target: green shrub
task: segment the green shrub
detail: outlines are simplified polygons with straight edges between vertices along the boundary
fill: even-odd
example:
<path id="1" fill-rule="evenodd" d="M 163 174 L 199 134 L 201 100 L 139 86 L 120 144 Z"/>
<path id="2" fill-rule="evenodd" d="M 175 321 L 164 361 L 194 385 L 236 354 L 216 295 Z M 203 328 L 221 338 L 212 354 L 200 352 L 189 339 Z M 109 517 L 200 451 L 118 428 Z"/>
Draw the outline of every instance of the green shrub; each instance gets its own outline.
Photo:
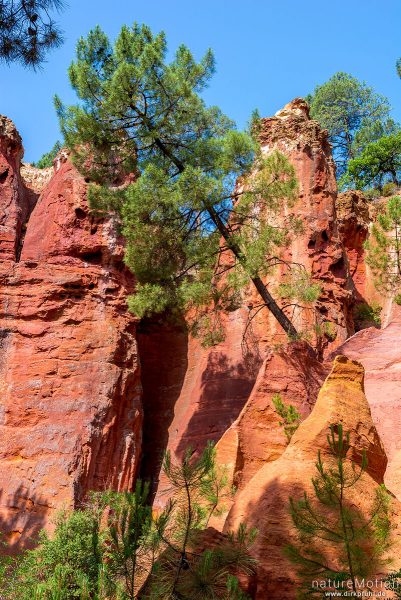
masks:
<path id="1" fill-rule="evenodd" d="M 289 443 L 293 435 L 297 429 L 300 423 L 301 417 L 298 411 L 294 406 L 289 404 L 287 406 L 283 401 L 280 394 L 273 394 L 272 401 L 276 411 L 279 416 L 283 419 L 280 423 L 280 425 L 283 429 L 287 439 L 287 443 Z"/>
<path id="2" fill-rule="evenodd" d="M 382 191 L 382 195 L 386 197 L 389 197 L 394 195 L 397 191 L 397 185 L 393 182 L 390 181 L 383 185 Z"/>
<path id="3" fill-rule="evenodd" d="M 376 187 L 373 187 L 371 188 L 363 191 L 365 196 L 368 200 L 372 200 L 377 199 L 382 195 L 380 189 Z"/>
<path id="4" fill-rule="evenodd" d="M 381 323 L 381 312 L 382 308 L 377 302 L 373 302 L 369 304 L 365 302 L 356 305 L 354 309 L 354 319 L 355 327 L 357 331 L 365 328 L 371 326 L 380 327 Z"/>
<path id="5" fill-rule="evenodd" d="M 98 516 L 94 510 L 79 510 L 67 513 L 63 512 L 57 516 L 55 532 L 51 538 L 43 530 L 40 535 L 39 545 L 36 549 L 28 551 L 17 559 L 15 567 L 10 575 L 4 581 L 1 591 L 1 597 L 11 600 L 30 600 L 35 599 L 42 600 L 69 600 L 85 598 L 85 589 L 97 590 L 101 568 L 101 543 L 100 528 Z"/>
<path id="6" fill-rule="evenodd" d="M 369 238 L 365 241 L 364 248 L 366 251 L 365 260 L 371 269 L 374 277 L 374 283 L 377 290 L 384 296 L 394 296 L 401 289 L 401 196 L 393 196 L 388 199 L 372 225 Z"/>

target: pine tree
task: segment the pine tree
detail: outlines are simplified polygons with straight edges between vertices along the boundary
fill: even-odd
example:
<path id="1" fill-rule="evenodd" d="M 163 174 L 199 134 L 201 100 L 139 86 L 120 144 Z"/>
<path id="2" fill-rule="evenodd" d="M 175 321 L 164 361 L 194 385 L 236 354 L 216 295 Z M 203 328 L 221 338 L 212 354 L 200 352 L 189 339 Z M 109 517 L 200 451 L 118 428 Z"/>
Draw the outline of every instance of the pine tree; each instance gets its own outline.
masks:
<path id="1" fill-rule="evenodd" d="M 36 68 L 44 61 L 46 52 L 59 46 L 63 41 L 62 35 L 54 20 L 50 15 L 52 11 L 58 12 L 63 9 L 64 4 L 62 0 L 0 0 L 0 59 L 8 63 L 16 61 L 27 67 Z"/>
<path id="2" fill-rule="evenodd" d="M 291 338 L 297 336 L 296 329 L 262 278 L 284 263 L 281 256 L 282 249 L 300 229 L 299 221 L 289 211 L 297 196 L 297 183 L 293 167 L 282 154 L 275 152 L 266 157 L 261 155 L 256 139 L 257 123 L 254 118 L 253 136 L 249 133 L 236 131 L 232 122 L 216 107 L 207 107 L 200 95 L 207 85 L 215 69 L 213 53 L 209 50 L 200 62 L 196 62 L 188 48 L 180 45 L 172 62 L 166 63 L 167 46 L 164 34 L 153 35 L 148 27 L 135 25 L 131 28 L 123 27 L 113 47 L 104 33 L 98 27 L 78 43 L 76 60 L 69 69 L 70 81 L 80 100 L 78 105 L 67 108 L 56 97 L 56 106 L 66 144 L 72 149 L 78 168 L 99 185 L 90 186 L 89 196 L 92 207 L 100 211 L 116 211 L 120 214 L 127 243 L 126 261 L 138 280 L 136 293 L 129 301 L 130 309 L 140 317 L 169 310 L 189 310 L 194 315 L 205 306 L 212 311 L 237 306 L 239 291 L 248 283 L 253 284 L 261 298 L 261 305 L 266 306 Z M 210 326 L 210 314 L 202 313 L 195 321 L 199 330 L 214 329 L 213 342 L 222 332 Z M 128 187 L 121 187 L 124 177 L 135 171 L 140 177 Z M 287 214 L 281 221 L 278 225 L 277 216 Z"/>
<path id="3" fill-rule="evenodd" d="M 283 402 L 281 395 L 277 393 L 273 395 L 272 400 L 274 406 L 278 415 L 283 419 L 280 423 L 280 425 L 283 429 L 287 439 L 287 443 L 289 443 L 293 435 L 297 429 L 300 423 L 301 417 L 297 409 L 293 405 L 289 404 L 288 405 Z"/>
<path id="4" fill-rule="evenodd" d="M 385 182 L 391 181 L 398 187 L 401 175 L 401 131 L 390 135 L 382 137 L 376 141 L 368 144 L 360 154 L 360 155 L 349 161 L 348 168 L 344 178 L 344 183 L 350 186 L 360 189 L 375 187 L 382 191 Z"/>
<path id="5" fill-rule="evenodd" d="M 107 565 L 105 574 L 110 592 L 118 598 L 126 600 L 134 600 L 138 598 L 138 594 L 152 570 L 161 544 L 160 534 L 155 527 L 152 514 L 152 508 L 149 502 L 149 485 L 137 480 L 134 493 L 124 492 L 120 493 L 114 492 L 105 493 L 102 497 L 103 501 L 108 508 L 108 524 L 106 532 L 104 559 Z"/>
<path id="6" fill-rule="evenodd" d="M 48 168 L 53 166 L 53 162 L 55 158 L 58 153 L 62 148 L 61 142 L 57 140 L 49 152 L 45 153 L 41 157 L 37 162 L 33 162 L 32 165 L 37 168 L 42 169 Z"/>
<path id="7" fill-rule="evenodd" d="M 395 598 L 400 599 L 401 597 L 401 570 L 398 570 L 398 571 L 391 573 L 388 577 L 386 581 L 386 589 L 391 590 L 393 594 L 392 597 Z"/>
<path id="8" fill-rule="evenodd" d="M 328 465 L 323 462 L 319 451 L 316 467 L 317 474 L 312 480 L 314 492 L 314 499 L 305 493 L 301 500 L 290 499 L 290 510 L 293 523 L 299 534 L 299 543 L 289 545 L 285 550 L 287 557 L 298 567 L 298 574 L 303 583 L 300 594 L 300 598 L 325 598 L 330 591 L 335 591 L 338 597 L 350 595 L 350 591 L 359 592 L 357 579 L 374 575 L 383 563 L 383 554 L 388 547 L 390 526 L 388 514 L 390 497 L 383 486 L 378 488 L 369 516 L 364 516 L 352 500 L 350 493 L 361 477 L 368 463 L 364 453 L 360 467 L 347 457 L 350 448 L 349 434 L 344 434 L 342 425 L 331 426 L 327 440 L 332 459 Z"/>
<path id="9" fill-rule="evenodd" d="M 365 244 L 366 256 L 366 261 L 373 271 L 375 285 L 378 290 L 386 294 L 395 295 L 397 302 L 400 301 L 401 281 L 401 199 L 398 195 L 389 199 L 383 212 L 379 214 L 375 223 L 373 224 L 370 237 Z"/>
<path id="10" fill-rule="evenodd" d="M 361 127 L 355 134 L 353 143 L 354 155 L 357 156 L 365 149 L 368 144 L 375 142 L 382 138 L 400 133 L 401 129 L 401 125 L 390 118 L 373 121 Z"/>
<path id="11" fill-rule="evenodd" d="M 342 72 L 338 72 L 322 85 L 316 87 L 315 92 L 306 98 L 310 104 L 311 116 L 319 122 L 323 128 L 328 130 L 337 167 L 337 175 L 342 176 L 346 170 L 349 160 L 355 158 L 357 149 L 355 138 L 359 131 L 365 128 L 369 130 L 369 136 L 373 133 L 371 129 L 374 124 L 388 119 L 390 108 L 388 100 L 383 96 L 378 94 L 370 87 L 349 74 Z"/>
<path id="12" fill-rule="evenodd" d="M 211 516 L 224 509 L 224 499 L 228 492 L 224 470 L 219 469 L 215 463 L 215 449 L 210 444 L 197 459 L 191 449 L 187 450 L 181 462 L 173 462 L 168 452 L 165 457 L 163 469 L 171 486 L 169 492 L 173 495 L 165 511 L 159 517 L 156 525 L 165 544 L 165 549 L 155 564 L 149 586 L 151 599 L 211 600 L 220 598 L 226 600 L 242 600 L 248 598 L 240 588 L 237 574 L 251 575 L 257 562 L 250 556 L 250 548 L 256 536 L 256 530 L 247 530 L 246 525 L 241 525 L 237 532 L 230 532 L 225 539 L 212 542 L 212 546 L 199 552 L 199 547 L 205 544 L 202 533 L 207 527 Z"/>

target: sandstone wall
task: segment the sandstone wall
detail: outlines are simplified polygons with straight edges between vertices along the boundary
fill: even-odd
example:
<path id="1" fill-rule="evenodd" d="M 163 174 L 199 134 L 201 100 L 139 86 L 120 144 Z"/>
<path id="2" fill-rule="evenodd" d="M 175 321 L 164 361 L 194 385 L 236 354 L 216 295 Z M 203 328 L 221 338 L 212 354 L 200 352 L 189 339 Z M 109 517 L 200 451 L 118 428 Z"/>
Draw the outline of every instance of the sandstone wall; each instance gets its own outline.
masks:
<path id="1" fill-rule="evenodd" d="M 27 192 L 18 171 L 22 150 L 19 136 L 10 122 L 3 119 L 0 141 L 0 297 L 0 525 L 12 545 L 29 544 L 40 527 L 48 523 L 53 511 L 64 506 L 78 506 L 88 490 L 105 488 L 130 489 L 139 466 L 142 429 L 141 387 L 136 339 L 136 321 L 126 310 L 126 296 L 133 288 L 133 279 L 124 266 L 122 244 L 113 220 L 98 220 L 89 215 L 86 197 L 86 184 L 66 157 L 59 160 L 57 170 L 39 198 L 34 188 Z"/>
<path id="2" fill-rule="evenodd" d="M 289 309 L 298 329 L 313 332 L 315 325 L 329 323 L 332 328 L 317 341 L 311 332 L 311 345 L 305 342 L 289 343 L 269 311 L 263 309 L 253 319 L 253 307 L 260 303 L 252 287 L 244 290 L 241 307 L 221 316 L 225 340 L 213 348 L 205 348 L 187 333 L 184 323 L 171 325 L 162 318 L 140 322 L 127 312 L 125 297 L 134 291 L 134 280 L 123 265 L 123 246 L 115 221 L 95 218 L 87 209 L 86 184 L 63 153 L 57 158 L 54 175 L 36 173 L 32 167 L 24 167 L 20 177 L 21 141 L 11 121 L 0 117 L 0 389 L 0 523 L 12 543 L 24 545 L 61 505 L 78 506 L 88 490 L 105 488 L 130 489 L 138 472 L 153 481 L 157 504 L 165 502 L 163 481 L 159 481 L 161 457 L 166 447 L 179 456 L 190 445 L 199 452 L 209 439 L 218 442 L 219 460 L 229 466 L 232 483 L 240 490 L 227 522 L 233 522 L 248 489 L 264 507 L 265 473 L 283 463 L 289 477 L 300 477 L 301 464 L 288 462 L 291 453 L 272 402 L 273 393 L 280 393 L 284 401 L 297 407 L 304 420 L 310 414 L 329 368 L 321 360 L 337 350 L 353 332 L 352 304 L 371 299 L 371 279 L 364 262 L 363 245 L 369 226 L 366 203 L 360 194 L 337 195 L 333 160 L 326 133 L 309 116 L 306 102 L 297 98 L 271 118 L 262 120 L 261 143 L 264 154 L 276 149 L 286 154 L 296 169 L 300 187 L 293 213 L 302 218 L 304 232 L 292 241 L 284 255 L 285 261 L 303 264 L 323 289 L 314 309 Z M 367 392 L 376 424 L 392 463 L 401 447 L 389 434 L 392 420 L 397 419 L 397 358 L 394 326 L 387 331 L 365 333 L 369 338 L 354 336 L 341 350 L 363 361 L 367 369 Z M 364 354 L 376 338 L 381 340 L 390 356 L 384 366 L 370 368 Z M 372 372 L 382 369 L 380 384 L 390 402 L 376 401 L 369 389 Z M 272 290 L 286 273 L 283 266 L 268 282 Z M 285 497 L 280 489 L 273 506 Z M 358 390 L 363 415 L 365 400 Z M 221 528 L 227 514 L 214 525 Z M 279 552 L 260 546 L 260 552 Z M 363 346 L 352 350 L 360 338 Z M 383 457 L 379 443 L 376 456 Z M 385 384 L 384 370 L 391 375 Z"/>

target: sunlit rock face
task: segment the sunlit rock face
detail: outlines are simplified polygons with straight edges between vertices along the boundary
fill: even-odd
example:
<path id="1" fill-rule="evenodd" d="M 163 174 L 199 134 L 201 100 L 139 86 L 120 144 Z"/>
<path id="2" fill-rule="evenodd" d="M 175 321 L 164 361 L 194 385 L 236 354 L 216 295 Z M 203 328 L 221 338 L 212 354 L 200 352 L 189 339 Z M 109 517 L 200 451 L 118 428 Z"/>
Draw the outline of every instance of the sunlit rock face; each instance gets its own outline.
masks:
<path id="1" fill-rule="evenodd" d="M 374 276 L 366 263 L 364 243 L 369 237 L 370 226 L 388 198 L 380 198 L 373 202 L 366 199 L 361 191 L 349 191 L 338 195 L 337 212 L 341 235 L 347 255 L 354 289 L 356 303 L 354 311 L 357 317 L 360 305 L 369 305 L 381 310 L 381 325 L 362 321 L 359 325 L 363 327 L 333 353 L 341 353 L 361 362 L 365 369 L 365 391 L 372 413 L 373 420 L 383 442 L 389 461 L 385 476 L 386 486 L 401 499 L 401 353 L 399 341 L 401 337 L 401 308 L 396 304 L 391 296 L 381 293 L 375 286 Z"/>
<path id="2" fill-rule="evenodd" d="M 2 258 L 0 269 L 0 398 L 1 412 L 0 435 L 0 524 L 12 546 L 29 544 L 39 529 L 48 524 L 55 509 L 65 506 L 78 506 L 88 490 L 108 488 L 131 489 L 139 464 L 142 429 L 141 387 L 136 339 L 136 321 L 126 308 L 126 295 L 133 290 L 133 278 L 124 266 L 122 242 L 112 219 L 98 220 L 89 214 L 86 196 L 86 184 L 66 156 L 61 156 L 49 183 L 30 167 L 23 170 L 26 184 L 20 177 L 19 164 L 22 153 L 21 141 L 11 121 L 2 119 L 0 141 L 0 251 Z"/>
<path id="3" fill-rule="evenodd" d="M 259 529 L 253 552 L 258 561 L 254 598 L 260 600 L 267 598 L 288 600 L 296 598 L 297 584 L 297 574 L 282 552 L 287 543 L 299 543 L 289 512 L 289 497 L 301 498 L 305 491 L 313 496 L 312 478 L 316 475 L 317 452 L 321 451 L 322 460 L 328 462 L 332 461 L 326 438 L 330 425 L 342 424 L 344 430 L 350 433 L 350 445 L 349 458 L 360 465 L 364 451 L 368 460 L 368 468 L 353 488 L 348 491 L 350 500 L 367 516 L 371 508 L 377 486 L 383 482 L 387 461 L 384 448 L 373 422 L 363 385 L 364 372 L 362 364 L 340 355 L 335 361 L 331 372 L 321 389 L 313 410 L 310 415 L 299 427 L 281 457 L 262 466 L 237 494 L 224 525 L 224 531 L 236 529 L 242 521 Z M 395 548 L 400 548 L 400 535 L 399 522 L 401 506 L 397 499 L 392 502 L 391 515 L 395 528 L 393 532 Z M 336 548 L 334 544 L 323 546 L 319 547 L 332 560 L 336 560 Z M 399 557 L 398 551 L 391 555 Z"/>
<path id="4" fill-rule="evenodd" d="M 394 304 L 387 317 L 388 323 L 381 329 L 372 327 L 360 331 L 344 343 L 338 350 L 351 358 L 356 359 L 363 364 L 366 372 L 365 383 L 366 395 L 371 409 L 374 422 L 383 442 L 389 461 L 385 476 L 385 482 L 391 492 L 401 499 L 401 351 L 400 347 L 401 331 L 401 307 Z"/>
<path id="5" fill-rule="evenodd" d="M 23 153 L 21 138 L 12 121 L 5 117 L 0 115 L 0 183 L 1 195 L 0 218 L 0 255 L 2 262 L 15 260 L 20 249 L 19 244 L 24 224 L 31 210 L 33 205 L 20 177 L 20 166 Z"/>
<path id="6" fill-rule="evenodd" d="M 286 155 L 295 168 L 299 184 L 299 197 L 291 211 L 302 220 L 303 232 L 293 238 L 283 255 L 284 262 L 305 266 L 321 287 L 321 295 L 314 309 L 291 307 L 287 311 L 299 331 L 307 331 L 317 352 L 314 357 L 307 343 L 287 348 L 287 336 L 269 311 L 254 309 L 260 305 L 260 298 L 251 286 L 244 290 L 240 307 L 219 317 L 225 336 L 224 341 L 209 349 L 177 327 L 173 329 L 160 322 L 145 324 L 140 331 L 139 342 L 142 348 L 145 421 L 145 475 L 153 477 L 159 489 L 156 502 L 162 504 L 165 500 L 163 476 L 158 482 L 162 450 L 165 446 L 180 457 L 188 445 L 199 451 L 208 440 L 219 441 L 228 429 L 230 437 L 237 435 L 230 426 L 247 423 L 247 436 L 242 443 L 247 461 L 240 469 L 247 480 L 253 472 L 251 465 L 258 464 L 268 456 L 277 458 L 283 450 L 285 443 L 271 399 L 274 390 L 283 392 L 283 399 L 299 406 L 303 417 L 308 415 L 316 399 L 318 389 L 327 371 L 315 365 L 318 357 L 326 356 L 345 340 L 353 331 L 351 308 L 353 300 L 353 286 L 350 280 L 345 251 L 338 230 L 335 205 L 337 196 L 335 169 L 327 134 L 316 121 L 310 120 L 308 107 L 304 100 L 296 99 L 271 118 L 261 119 L 260 141 L 263 154 L 278 150 Z M 273 294 L 287 271 L 284 263 L 266 281 Z M 316 323 L 322 328 L 329 323 L 329 334 L 323 334 L 317 342 L 315 337 Z M 232 464 L 239 460 L 238 447 L 230 458 L 225 454 Z M 277 222 L 289 216 L 283 211 Z M 306 364 L 313 367 L 308 376 Z M 262 379 L 264 383 L 260 389 L 257 382 Z M 288 383 L 283 375 L 288 371 Z M 257 409 L 250 409 L 256 401 Z"/>
<path id="7" fill-rule="evenodd" d="M 290 527 L 285 506 L 288 496 L 310 480 L 321 438 L 309 428 L 317 420 L 322 432 L 328 425 L 331 393 L 315 403 L 331 364 L 321 362 L 345 343 L 342 352 L 362 361 L 367 370 L 367 393 L 377 427 L 391 460 L 399 449 L 389 429 L 396 400 L 397 363 L 392 354 L 378 379 L 369 365 L 368 346 L 357 336 L 364 334 L 375 340 L 381 335 L 388 352 L 396 353 L 395 332 L 363 332 L 345 342 L 354 332 L 353 303 L 370 298 L 371 280 L 364 261 L 363 243 L 368 234 L 369 218 L 363 198 L 357 194 L 337 196 L 334 165 L 326 133 L 309 117 L 307 103 L 297 98 L 273 117 L 262 120 L 260 140 L 264 154 L 278 148 L 295 167 L 299 183 L 299 197 L 292 211 L 302 219 L 303 231 L 291 241 L 283 256 L 285 261 L 304 265 L 322 289 L 314 311 L 299 307 L 287 309 L 298 329 L 310 331 L 310 341 L 290 342 L 268 310 L 254 310 L 261 302 L 251 286 L 244 290 L 240 305 L 219 316 L 225 339 L 210 349 L 189 334 L 184 323 L 168 322 L 162 317 L 139 322 L 126 308 L 126 295 L 136 292 L 134 278 L 123 264 L 124 247 L 114 218 L 98 219 L 87 208 L 86 184 L 63 151 L 58 155 L 53 169 L 42 171 L 20 163 L 23 152 L 19 135 L 11 121 L 0 116 L 0 387 L 0 525 L 15 549 L 29 543 L 39 529 L 50 522 L 55 510 L 63 506 L 78 506 L 90 489 L 131 489 L 137 473 L 152 480 L 156 507 L 166 503 L 166 483 L 160 475 L 161 456 L 166 448 L 180 457 L 189 445 L 199 453 L 209 440 L 216 441 L 218 460 L 228 466 L 229 479 L 239 492 L 213 526 L 225 530 L 245 515 L 251 524 L 263 513 L 271 535 L 267 543 L 262 535 L 256 552 L 261 561 L 257 598 L 272 591 L 261 582 L 272 579 L 266 557 L 273 556 L 272 569 L 286 579 L 280 545 L 285 532 L 272 515 L 277 510 L 285 529 Z M 338 362 L 346 396 L 352 387 L 356 395 L 347 412 L 334 408 L 351 430 L 360 433 L 363 419 L 372 422 L 362 390 L 361 367 Z M 272 400 L 274 393 L 297 408 L 308 429 L 302 425 L 289 447 Z M 376 482 L 382 479 L 386 458 L 373 426 L 369 424 L 367 435 L 373 445 L 369 476 Z M 369 382 L 376 379 L 393 403 L 380 408 Z M 284 264 L 266 281 L 273 292 L 287 271 Z M 314 328 L 328 323 L 331 327 L 316 340 Z M 309 442 L 299 434 L 312 436 Z"/>
<path id="8" fill-rule="evenodd" d="M 262 119 L 260 138 L 262 153 L 278 150 L 287 156 L 294 167 L 299 184 L 299 198 L 293 210 L 294 214 L 302 221 L 303 233 L 294 237 L 285 257 L 289 262 L 304 265 L 321 287 L 322 292 L 314 311 L 297 309 L 292 317 L 299 330 L 312 328 L 317 319 L 320 324 L 330 323 L 330 334 L 322 338 L 319 349 L 322 354 L 327 355 L 353 332 L 353 325 L 350 307 L 353 301 L 352 290 L 346 256 L 339 232 L 336 212 L 337 188 L 332 150 L 328 140 L 328 133 L 315 121 L 310 119 L 308 105 L 303 99 L 297 98 L 288 104 L 273 117 Z M 284 266 L 278 278 L 286 271 Z"/>

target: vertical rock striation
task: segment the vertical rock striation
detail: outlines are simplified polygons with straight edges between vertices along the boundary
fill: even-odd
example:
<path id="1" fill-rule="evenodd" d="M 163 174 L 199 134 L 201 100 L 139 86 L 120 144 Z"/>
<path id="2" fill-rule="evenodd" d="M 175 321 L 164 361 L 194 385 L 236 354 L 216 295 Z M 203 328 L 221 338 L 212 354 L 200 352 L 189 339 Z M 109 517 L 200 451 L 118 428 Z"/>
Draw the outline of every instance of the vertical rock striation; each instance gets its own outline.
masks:
<path id="1" fill-rule="evenodd" d="M 317 320 L 320 324 L 331 323 L 330 332 L 320 343 L 320 351 L 327 354 L 345 340 L 353 330 L 352 318 L 350 314 L 350 306 L 352 299 L 344 250 L 338 231 L 336 210 L 337 188 L 335 176 L 335 167 L 327 131 L 322 130 L 318 122 L 310 119 L 308 105 L 303 99 L 297 98 L 288 104 L 273 117 L 262 119 L 260 138 L 262 152 L 267 154 L 273 150 L 278 150 L 287 156 L 295 169 L 299 184 L 299 198 L 293 210 L 294 214 L 302 220 L 303 232 L 295 237 L 290 246 L 285 257 L 290 262 L 305 266 L 307 270 L 321 286 L 322 292 L 316 307 L 316 312 L 299 309 L 294 310 L 293 318 L 298 329 L 313 328 Z M 277 277 L 282 277 L 283 271 Z"/>
<path id="2" fill-rule="evenodd" d="M 33 189 L 27 195 L 19 173 L 19 161 L 22 154 L 20 139 L 11 122 L 3 119 L 0 140 L 0 213 L 1 217 L 0 248 L 3 258 L 0 267 L 0 408 L 0 525 L 11 544 L 28 545 L 39 528 L 47 523 L 53 510 L 65 506 L 77 506 L 89 490 L 106 488 L 130 489 L 139 465 L 142 428 L 141 387 L 137 351 L 135 318 L 126 311 L 125 297 L 133 288 L 133 280 L 124 265 L 122 243 L 112 219 L 98 220 L 89 213 L 86 197 L 86 184 L 66 157 L 59 157 L 56 172 L 32 208 L 37 195 Z"/>
<path id="3" fill-rule="evenodd" d="M 23 153 L 21 138 L 13 123 L 7 118 L 0 115 L 0 187 L 1 193 L 0 216 L 0 257 L 3 264 L 7 261 L 15 261 L 18 256 L 25 223 L 33 207 L 34 200 L 29 194 L 20 177 L 20 166 Z"/>

